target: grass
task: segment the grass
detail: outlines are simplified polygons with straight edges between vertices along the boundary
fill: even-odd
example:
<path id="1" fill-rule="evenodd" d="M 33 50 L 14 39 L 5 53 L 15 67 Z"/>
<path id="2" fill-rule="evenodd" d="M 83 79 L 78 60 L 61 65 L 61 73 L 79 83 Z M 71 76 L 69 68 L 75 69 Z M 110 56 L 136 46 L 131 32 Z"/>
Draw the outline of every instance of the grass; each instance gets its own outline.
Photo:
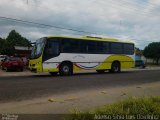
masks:
<path id="1" fill-rule="evenodd" d="M 160 97 L 145 97 L 141 98 L 131 97 L 125 100 L 121 101 L 108 105 L 103 106 L 90 111 L 85 112 L 77 111 L 79 110 L 74 110 L 73 114 L 71 115 L 69 119 L 74 120 L 91 120 L 100 119 L 100 118 L 105 120 L 106 119 L 129 119 L 133 120 L 138 119 L 152 119 L 149 117 L 154 117 L 154 119 L 160 119 Z"/>

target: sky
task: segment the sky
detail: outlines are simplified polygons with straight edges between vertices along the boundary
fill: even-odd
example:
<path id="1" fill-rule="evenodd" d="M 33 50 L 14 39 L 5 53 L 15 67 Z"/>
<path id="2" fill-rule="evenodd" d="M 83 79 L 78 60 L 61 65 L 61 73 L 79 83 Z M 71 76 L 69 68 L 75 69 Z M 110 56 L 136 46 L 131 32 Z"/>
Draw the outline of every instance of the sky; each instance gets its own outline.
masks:
<path id="1" fill-rule="evenodd" d="M 47 36 L 61 35 L 66 36 L 91 36 L 102 37 L 117 38 L 121 40 L 127 41 L 131 41 L 135 43 L 136 47 L 142 49 L 150 43 L 153 42 L 159 42 L 160 40 L 160 4 L 160 0 L 0 0 L 0 38 L 6 38 L 9 32 L 14 29 L 29 40 L 34 42 L 36 39 Z M 20 20 L 43 24 L 47 25 L 47 26 L 36 24 L 32 24 L 21 22 L 16 21 L 8 19 L 4 19 L 4 17 Z M 77 31 L 71 31 L 75 29 Z M 80 30 L 82 32 L 76 32 Z M 65 29 L 58 29 L 63 28 Z"/>

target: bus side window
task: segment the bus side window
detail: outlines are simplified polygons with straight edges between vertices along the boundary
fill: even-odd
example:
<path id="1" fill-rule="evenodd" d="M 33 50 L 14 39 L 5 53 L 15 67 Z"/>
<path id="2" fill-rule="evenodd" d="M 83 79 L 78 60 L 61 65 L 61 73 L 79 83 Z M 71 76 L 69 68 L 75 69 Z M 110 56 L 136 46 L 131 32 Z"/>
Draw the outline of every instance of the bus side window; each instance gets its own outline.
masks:
<path id="1" fill-rule="evenodd" d="M 66 39 L 62 39 L 62 50 L 60 50 L 64 53 L 79 53 L 80 49 L 79 51 L 79 40 L 70 39 L 68 38 L 64 38 Z"/>
<path id="2" fill-rule="evenodd" d="M 48 41 L 44 51 L 44 60 L 47 60 L 54 57 L 58 56 L 60 53 L 59 46 L 59 42 L 57 41 L 53 41 L 55 40 L 51 41 L 53 40 L 49 41 Z"/>
<path id="3" fill-rule="evenodd" d="M 49 41 L 49 47 L 47 48 L 48 52 L 47 54 L 52 56 L 53 57 L 57 56 L 59 53 L 59 42 L 55 41 L 51 41 L 50 43 Z"/>
<path id="4" fill-rule="evenodd" d="M 51 53 L 54 57 L 58 56 L 60 51 L 59 50 L 59 42 L 58 41 L 54 41 L 52 44 L 51 50 L 52 48 L 52 53 Z"/>
<path id="5" fill-rule="evenodd" d="M 90 54 L 96 54 L 97 52 L 97 47 L 96 49 L 97 42 L 95 41 L 87 41 L 87 50 L 88 48 L 87 52 Z"/>
<path id="6" fill-rule="evenodd" d="M 120 43 L 111 43 L 111 54 L 123 54 L 123 46 L 122 45 L 124 44 Z"/>
<path id="7" fill-rule="evenodd" d="M 88 48 L 87 41 L 83 40 L 81 40 L 80 43 L 80 53 L 87 53 L 88 52 Z"/>
<path id="8" fill-rule="evenodd" d="M 100 54 L 108 54 L 109 52 L 109 42 L 99 42 L 98 40 L 97 45 L 97 53 Z"/>

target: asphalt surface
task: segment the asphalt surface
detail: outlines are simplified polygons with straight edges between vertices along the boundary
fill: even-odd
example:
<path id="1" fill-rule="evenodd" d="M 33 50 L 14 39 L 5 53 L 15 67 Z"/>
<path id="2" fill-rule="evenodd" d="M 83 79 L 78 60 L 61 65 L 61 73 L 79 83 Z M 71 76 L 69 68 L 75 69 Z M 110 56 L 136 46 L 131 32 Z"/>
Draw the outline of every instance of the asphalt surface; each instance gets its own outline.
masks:
<path id="1" fill-rule="evenodd" d="M 147 71 L 131 71 L 113 74 L 114 73 L 103 73 L 105 74 L 91 73 L 75 74 L 72 76 L 58 76 L 42 75 L 38 75 L 14 77 L 0 77 L 0 101 L 1 103 L 5 102 L 14 101 L 18 101 L 30 99 L 38 97 L 40 97 L 59 94 L 64 94 L 70 92 L 74 92 L 84 90 L 94 89 L 103 88 L 110 88 L 122 86 L 129 86 L 136 85 L 138 86 L 145 83 L 151 83 L 155 82 L 160 81 L 160 70 L 149 70 Z"/>

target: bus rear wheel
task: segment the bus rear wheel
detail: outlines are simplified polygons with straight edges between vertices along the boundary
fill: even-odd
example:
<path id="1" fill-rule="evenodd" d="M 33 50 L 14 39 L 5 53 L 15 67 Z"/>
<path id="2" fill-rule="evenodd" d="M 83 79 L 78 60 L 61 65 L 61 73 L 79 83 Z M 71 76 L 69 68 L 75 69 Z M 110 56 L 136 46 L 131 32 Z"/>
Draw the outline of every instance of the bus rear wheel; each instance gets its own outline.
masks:
<path id="1" fill-rule="evenodd" d="M 115 73 L 119 73 L 121 70 L 120 63 L 118 62 L 113 62 L 111 68 L 110 72 Z"/>
<path id="2" fill-rule="evenodd" d="M 64 76 L 68 75 L 72 75 L 73 73 L 73 68 L 71 63 L 62 63 L 60 66 L 60 67 L 59 71 L 60 75 Z"/>

